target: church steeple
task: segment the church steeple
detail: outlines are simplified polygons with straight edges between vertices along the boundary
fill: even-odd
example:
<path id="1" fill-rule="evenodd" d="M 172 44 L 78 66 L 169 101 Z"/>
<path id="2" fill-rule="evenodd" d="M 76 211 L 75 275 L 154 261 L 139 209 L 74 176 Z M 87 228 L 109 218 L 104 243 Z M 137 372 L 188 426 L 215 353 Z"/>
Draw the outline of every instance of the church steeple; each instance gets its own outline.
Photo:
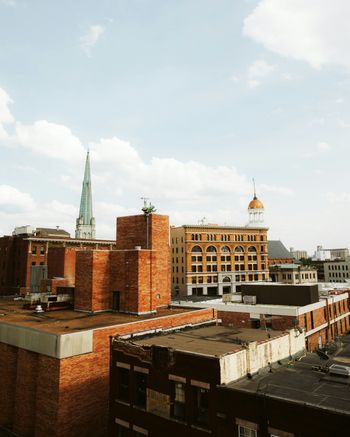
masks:
<path id="1" fill-rule="evenodd" d="M 89 150 L 87 153 L 85 166 L 84 177 L 82 187 L 81 199 L 80 204 L 79 216 L 76 222 L 76 229 L 75 234 L 76 238 L 87 239 L 95 239 L 95 218 L 93 217 L 92 206 L 91 174 L 90 169 L 90 163 Z"/>

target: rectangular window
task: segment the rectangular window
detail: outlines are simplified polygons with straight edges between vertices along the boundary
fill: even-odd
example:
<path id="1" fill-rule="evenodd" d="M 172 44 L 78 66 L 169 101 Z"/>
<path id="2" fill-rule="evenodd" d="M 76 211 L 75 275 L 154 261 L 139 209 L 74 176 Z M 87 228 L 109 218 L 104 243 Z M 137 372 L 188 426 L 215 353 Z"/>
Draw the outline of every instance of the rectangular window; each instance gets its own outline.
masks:
<path id="1" fill-rule="evenodd" d="M 117 430 L 117 437 L 128 437 L 129 435 L 129 429 L 120 425 L 118 425 Z"/>
<path id="2" fill-rule="evenodd" d="M 44 255 L 45 253 L 45 249 L 42 245 L 40 248 L 40 255 Z"/>
<path id="3" fill-rule="evenodd" d="M 208 425 L 209 420 L 208 416 L 209 410 L 209 390 L 199 387 L 194 387 L 194 398 L 195 404 L 194 415 L 195 421 L 199 424 L 204 425 Z"/>
<path id="4" fill-rule="evenodd" d="M 255 430 L 245 427 L 240 426 L 238 427 L 239 431 L 239 434 L 238 432 L 239 437 L 255 437 L 257 436 L 257 432 Z"/>
<path id="5" fill-rule="evenodd" d="M 186 402 L 185 393 L 185 384 L 180 382 L 172 381 L 171 382 L 171 416 L 180 419 L 184 419 L 185 417 L 186 410 L 185 409 Z"/>
<path id="6" fill-rule="evenodd" d="M 130 374 L 129 369 L 118 367 L 117 370 L 117 399 L 127 402 L 129 402 L 129 384 Z"/>
<path id="7" fill-rule="evenodd" d="M 146 408 L 147 392 L 147 374 L 139 372 L 135 372 L 136 392 L 135 400 L 135 404 L 139 407 L 144 408 Z"/>
<path id="8" fill-rule="evenodd" d="M 33 246 L 32 249 L 32 254 L 35 254 L 33 255 L 37 254 L 37 246 Z"/>

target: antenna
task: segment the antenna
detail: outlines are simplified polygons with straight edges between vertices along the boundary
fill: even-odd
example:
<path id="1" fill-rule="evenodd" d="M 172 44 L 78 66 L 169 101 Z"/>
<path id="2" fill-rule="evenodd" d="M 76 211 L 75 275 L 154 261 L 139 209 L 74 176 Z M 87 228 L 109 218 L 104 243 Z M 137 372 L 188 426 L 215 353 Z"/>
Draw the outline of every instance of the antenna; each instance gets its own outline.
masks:
<path id="1" fill-rule="evenodd" d="M 254 195 L 254 200 L 257 196 L 256 195 L 256 189 L 255 180 L 256 179 L 252 178 L 253 183 Z"/>

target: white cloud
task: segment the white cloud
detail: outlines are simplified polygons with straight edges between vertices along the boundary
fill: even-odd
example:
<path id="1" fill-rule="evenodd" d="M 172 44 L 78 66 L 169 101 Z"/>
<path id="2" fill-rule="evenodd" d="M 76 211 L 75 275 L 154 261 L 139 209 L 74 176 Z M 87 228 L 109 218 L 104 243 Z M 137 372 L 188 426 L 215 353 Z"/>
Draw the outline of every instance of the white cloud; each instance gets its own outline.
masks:
<path id="1" fill-rule="evenodd" d="M 348 192 L 337 192 L 339 193 L 333 192 L 328 192 L 326 195 L 327 198 L 329 202 L 341 204 L 350 203 L 350 193 Z"/>
<path id="2" fill-rule="evenodd" d="M 243 33 L 273 52 L 283 56 L 307 62 L 316 69 L 328 64 L 333 64 L 350 67 L 350 53 L 348 49 L 350 44 L 350 30 L 349 26 L 350 4 L 349 0 L 338 0 L 334 2 L 327 0 L 260 0 L 259 4 L 244 21 Z"/>
<path id="3" fill-rule="evenodd" d="M 0 207 L 2 213 L 10 213 L 14 214 L 21 213 L 28 211 L 34 208 L 34 201 L 29 193 L 22 192 L 16 188 L 8 185 L 0 185 Z"/>
<path id="4" fill-rule="evenodd" d="M 0 0 L 0 4 L 2 4 L 6 6 L 10 6 L 12 7 L 16 6 L 16 1 L 14 0 Z"/>
<path id="5" fill-rule="evenodd" d="M 262 84 L 262 82 L 268 78 L 272 74 L 276 67 L 270 64 L 268 64 L 265 60 L 259 59 L 254 62 L 248 67 L 248 85 L 250 88 L 254 88 Z"/>
<path id="6" fill-rule="evenodd" d="M 79 139 L 75 136 L 73 134 L 70 129 L 65 126 L 49 122 L 45 120 L 40 120 L 28 125 L 24 125 L 18 121 L 16 124 L 15 134 L 12 141 L 26 148 L 30 149 L 34 152 L 54 158 L 68 161 L 80 159 L 85 155 L 85 151 Z"/>
<path id="7" fill-rule="evenodd" d="M 310 150 L 303 154 L 303 157 L 307 158 L 311 158 L 315 157 L 328 153 L 332 150 L 332 146 L 329 143 L 325 142 L 319 142 Z"/>
<path id="8" fill-rule="evenodd" d="M 289 196 L 294 195 L 294 190 L 290 188 L 281 186 L 268 185 L 264 184 L 260 184 L 259 187 L 259 192 L 260 190 L 263 192 L 273 193 L 287 195 Z"/>
<path id="9" fill-rule="evenodd" d="M 0 89 L 0 125 L 3 124 L 13 123 L 14 122 L 14 118 L 9 109 L 9 106 L 12 101 L 8 94 L 7 95 L 6 91 L 1 88 Z"/>
<path id="10" fill-rule="evenodd" d="M 332 147 L 327 143 L 325 142 L 319 142 L 317 145 L 317 149 L 322 152 L 326 152 L 330 151 Z"/>
<path id="11" fill-rule="evenodd" d="M 127 142 L 114 137 L 110 139 L 103 139 L 98 143 L 91 143 L 90 148 L 95 170 L 101 176 L 104 186 L 131 193 L 137 198 L 143 195 L 158 199 L 170 199 L 195 202 L 207 198 L 214 194 L 218 196 L 229 193 L 249 193 L 249 186 L 245 177 L 239 174 L 234 167 L 220 166 L 209 166 L 193 161 L 184 162 L 171 158 L 163 158 L 153 157 L 149 163 L 143 161 L 133 146 Z"/>
<path id="12" fill-rule="evenodd" d="M 94 24 L 96 25 L 91 25 L 87 33 L 84 35 L 80 37 L 80 45 L 85 54 L 90 57 L 92 53 L 92 50 L 96 45 L 99 40 L 103 35 L 105 31 L 105 29 L 102 25 L 98 24 Z"/>
<path id="13" fill-rule="evenodd" d="M 343 121 L 345 120 L 339 120 L 338 123 L 340 127 L 344 128 L 348 128 L 350 127 L 350 123 L 348 122 Z"/>

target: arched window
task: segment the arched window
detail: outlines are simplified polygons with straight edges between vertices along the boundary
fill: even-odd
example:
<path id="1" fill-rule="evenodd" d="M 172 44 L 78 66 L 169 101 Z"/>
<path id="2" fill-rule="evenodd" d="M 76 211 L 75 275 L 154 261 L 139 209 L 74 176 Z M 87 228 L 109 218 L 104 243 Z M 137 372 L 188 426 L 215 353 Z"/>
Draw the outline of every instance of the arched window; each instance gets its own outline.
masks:
<path id="1" fill-rule="evenodd" d="M 254 246 L 250 246 L 249 248 L 248 246 L 248 252 L 257 252 L 256 248 Z"/>
<path id="2" fill-rule="evenodd" d="M 210 246 L 205 250 L 208 252 L 217 252 L 216 248 L 214 246 Z"/>
<path id="3" fill-rule="evenodd" d="M 242 246 L 236 246 L 235 248 L 235 252 L 244 252 L 244 248 L 243 250 Z"/>
<path id="4" fill-rule="evenodd" d="M 192 252 L 202 252 L 202 250 L 200 246 L 194 246 L 191 251 Z"/>
<path id="5" fill-rule="evenodd" d="M 221 252 L 230 252 L 230 250 L 228 246 L 222 246 L 221 248 Z"/>
<path id="6" fill-rule="evenodd" d="M 223 282 L 226 283 L 231 282 L 231 278 L 227 276 L 223 278 Z"/>

